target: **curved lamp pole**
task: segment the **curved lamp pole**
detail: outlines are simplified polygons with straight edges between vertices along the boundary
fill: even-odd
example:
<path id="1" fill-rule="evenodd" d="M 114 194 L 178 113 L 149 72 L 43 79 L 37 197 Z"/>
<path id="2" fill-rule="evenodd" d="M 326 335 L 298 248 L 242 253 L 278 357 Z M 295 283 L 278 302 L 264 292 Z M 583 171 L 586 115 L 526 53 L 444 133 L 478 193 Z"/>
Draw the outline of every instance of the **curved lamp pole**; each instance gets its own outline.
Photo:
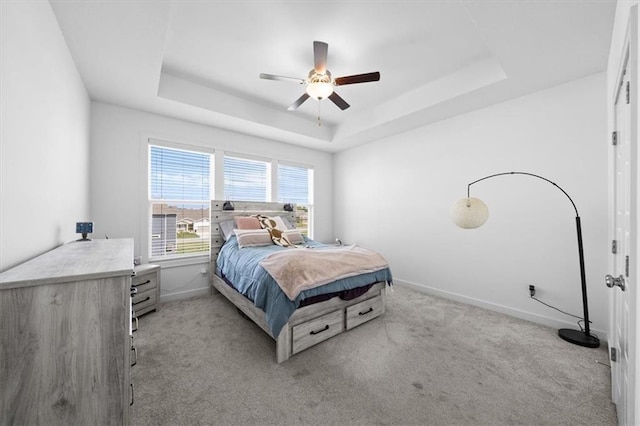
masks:
<path id="1" fill-rule="evenodd" d="M 470 197 L 470 187 L 475 184 L 484 180 L 500 176 L 509 175 L 524 175 L 534 177 L 545 181 L 551 184 L 560 190 L 570 201 L 575 211 L 576 217 L 576 224 L 580 270 L 582 290 L 582 296 L 585 326 L 584 330 L 562 329 L 558 330 L 558 335 L 565 340 L 578 345 L 593 348 L 599 347 L 600 343 L 599 339 L 590 333 L 590 324 L 588 310 L 586 279 L 584 260 L 582 233 L 580 217 L 575 203 L 565 190 L 555 183 L 546 178 L 535 174 L 524 172 L 504 172 L 487 176 L 469 183 L 467 190 L 467 197 L 459 200 L 454 205 L 451 210 L 452 219 L 457 226 L 467 229 L 474 229 L 483 225 L 488 218 L 488 209 L 484 203 L 479 199 Z"/>

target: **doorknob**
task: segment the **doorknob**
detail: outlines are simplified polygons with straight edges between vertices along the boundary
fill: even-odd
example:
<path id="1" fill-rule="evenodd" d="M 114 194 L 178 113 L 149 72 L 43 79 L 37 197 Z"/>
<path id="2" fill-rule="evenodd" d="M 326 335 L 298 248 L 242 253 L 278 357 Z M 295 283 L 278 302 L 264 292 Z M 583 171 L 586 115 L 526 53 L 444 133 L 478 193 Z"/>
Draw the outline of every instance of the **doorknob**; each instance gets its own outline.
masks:
<path id="1" fill-rule="evenodd" d="M 605 276 L 605 282 L 607 286 L 607 287 L 612 288 L 615 286 L 619 286 L 623 292 L 626 288 L 625 280 L 623 274 L 618 277 L 613 277 L 613 276 L 609 274 Z"/>

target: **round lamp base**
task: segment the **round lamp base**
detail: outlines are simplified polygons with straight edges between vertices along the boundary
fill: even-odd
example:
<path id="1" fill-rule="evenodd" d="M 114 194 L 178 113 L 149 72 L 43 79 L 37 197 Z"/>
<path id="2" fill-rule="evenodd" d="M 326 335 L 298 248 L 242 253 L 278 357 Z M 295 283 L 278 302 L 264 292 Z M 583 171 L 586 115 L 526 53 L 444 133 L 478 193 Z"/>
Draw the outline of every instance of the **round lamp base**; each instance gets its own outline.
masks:
<path id="1" fill-rule="evenodd" d="M 576 330 L 570 329 L 559 329 L 558 333 L 559 337 L 565 340 L 574 344 L 586 347 L 593 348 L 597 348 L 600 346 L 600 342 L 598 338 L 594 336 L 587 334 L 583 331 Z"/>

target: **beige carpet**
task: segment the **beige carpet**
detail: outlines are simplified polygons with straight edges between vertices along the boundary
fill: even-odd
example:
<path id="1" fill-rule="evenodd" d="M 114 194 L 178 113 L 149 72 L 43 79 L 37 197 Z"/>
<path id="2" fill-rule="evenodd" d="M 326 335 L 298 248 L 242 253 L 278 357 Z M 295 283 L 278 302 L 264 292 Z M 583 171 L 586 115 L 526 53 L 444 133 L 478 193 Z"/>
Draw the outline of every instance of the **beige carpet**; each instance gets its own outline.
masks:
<path id="1" fill-rule="evenodd" d="M 164 304 L 159 312 L 142 316 L 134 339 L 138 350 L 138 365 L 134 367 L 135 401 L 131 414 L 133 425 L 285 425 L 304 424 L 349 425 L 367 424 L 410 425 L 616 425 L 615 407 L 610 401 L 610 371 L 605 348 L 589 349 L 567 343 L 557 337 L 556 330 L 471 306 L 423 294 L 397 286 L 388 295 L 387 312 L 384 316 L 304 351 L 281 365 L 275 364 L 275 342 L 255 325 L 239 315 L 234 307 L 220 294 Z"/>

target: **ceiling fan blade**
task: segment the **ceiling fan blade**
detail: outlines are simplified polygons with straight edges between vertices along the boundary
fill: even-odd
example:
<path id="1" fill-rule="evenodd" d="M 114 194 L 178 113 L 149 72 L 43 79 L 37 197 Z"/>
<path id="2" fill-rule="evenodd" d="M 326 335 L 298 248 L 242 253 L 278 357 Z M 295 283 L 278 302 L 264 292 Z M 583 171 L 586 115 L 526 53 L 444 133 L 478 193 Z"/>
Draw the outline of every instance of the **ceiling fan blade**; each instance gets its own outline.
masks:
<path id="1" fill-rule="evenodd" d="M 342 110 L 344 110 L 350 107 L 350 105 L 334 91 L 328 98 L 337 106 Z"/>
<path id="2" fill-rule="evenodd" d="M 284 76 L 275 75 L 263 73 L 261 73 L 260 76 L 261 79 L 275 80 L 280 81 L 291 81 L 295 82 L 299 84 L 304 84 L 306 80 L 297 78 Z"/>
<path id="3" fill-rule="evenodd" d="M 287 109 L 291 111 L 295 110 L 310 97 L 306 92 L 292 104 L 287 108 Z"/>
<path id="4" fill-rule="evenodd" d="M 380 72 L 373 72 L 369 73 L 347 76 L 335 78 L 335 85 L 344 85 L 360 83 L 371 82 L 380 80 Z"/>
<path id="5" fill-rule="evenodd" d="M 326 70 L 327 57 L 328 53 L 328 44 L 324 42 L 318 41 L 313 41 L 314 59 L 314 68 L 316 72 L 320 74 L 324 74 Z"/>

